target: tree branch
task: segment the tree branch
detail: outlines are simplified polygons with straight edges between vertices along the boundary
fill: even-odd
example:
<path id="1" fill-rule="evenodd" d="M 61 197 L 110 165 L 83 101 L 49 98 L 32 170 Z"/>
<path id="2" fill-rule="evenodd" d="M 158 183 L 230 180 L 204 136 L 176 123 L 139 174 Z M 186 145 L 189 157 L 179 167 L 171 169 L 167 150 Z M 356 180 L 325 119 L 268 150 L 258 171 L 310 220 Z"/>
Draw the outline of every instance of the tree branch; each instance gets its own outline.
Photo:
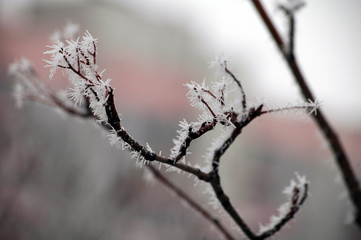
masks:
<path id="1" fill-rule="evenodd" d="M 135 151 L 141 154 L 141 156 L 145 159 L 149 161 L 156 161 L 167 164 L 187 172 L 196 176 L 201 180 L 208 182 L 210 179 L 209 174 L 206 173 L 197 168 L 192 167 L 188 165 L 182 163 L 176 162 L 172 159 L 161 156 L 149 151 L 143 146 L 141 145 L 131 137 L 121 125 L 114 102 L 113 88 L 110 88 L 109 95 L 106 102 L 105 107 L 106 112 L 108 119 L 108 123 L 115 131 L 120 138 L 125 142 Z"/>
<path id="2" fill-rule="evenodd" d="M 359 183 L 344 149 L 336 133 L 326 119 L 321 109 L 319 110 L 317 115 L 311 115 L 317 124 L 324 136 L 326 141 L 328 142 L 337 164 L 340 170 L 351 200 L 356 210 L 355 221 L 361 230 L 361 192 Z M 305 100 L 315 101 L 315 98 L 307 84 L 303 74 L 302 73 L 295 57 L 290 58 L 287 51 L 283 40 L 272 21 L 266 12 L 262 4 L 259 0 L 251 0 L 251 1 L 265 24 L 280 51 L 288 65 L 288 66 L 301 90 L 303 96 Z"/>
<path id="3" fill-rule="evenodd" d="M 217 123 L 216 119 L 212 119 L 214 120 L 211 122 L 205 122 L 201 125 L 199 129 L 195 131 L 194 132 L 191 126 L 188 131 L 188 135 L 183 142 L 180 147 L 178 155 L 175 157 L 173 161 L 176 163 L 183 157 L 185 156 L 189 147 L 191 142 L 196 139 L 200 137 L 204 134 L 211 130 L 213 130 Z"/>
<path id="4" fill-rule="evenodd" d="M 230 71 L 227 66 L 227 62 L 225 60 L 224 65 L 224 69 L 227 74 L 231 77 L 238 86 L 241 92 L 242 100 L 242 117 L 246 117 L 245 116 L 247 109 L 247 105 L 246 96 L 245 92 L 241 83 L 236 77 L 233 73 L 233 72 Z"/>
<path id="5" fill-rule="evenodd" d="M 293 109 L 307 109 L 309 105 L 267 110 L 263 110 L 263 105 L 247 108 L 246 95 L 241 83 L 227 67 L 226 62 L 222 63 L 225 71 L 239 87 L 241 94 L 242 108 L 242 117 L 238 119 L 239 112 L 234 110 L 233 106 L 225 106 L 225 91 L 228 80 L 223 82 L 215 95 L 208 89 L 193 82 L 185 85 L 195 90 L 195 94 L 190 91 L 187 95 L 190 99 L 195 98 L 197 103 L 205 105 L 212 115 L 203 122 L 188 124 L 184 119 L 184 124 L 180 124 L 183 128 L 171 157 L 166 157 L 156 154 L 148 147 L 142 145 L 131 137 L 122 125 L 116 109 L 113 92 L 113 88 L 109 85 L 109 81 L 103 82 L 100 75 L 94 68 L 90 68 L 91 72 L 87 72 L 86 65 L 96 64 L 96 49 L 95 40 L 90 39 L 93 43 L 93 51 L 84 51 L 78 48 L 69 52 L 65 50 L 47 51 L 46 53 L 53 54 L 51 58 L 57 60 L 57 54 L 61 54 L 67 66 L 60 65 L 57 61 L 53 62 L 48 61 L 50 67 L 64 68 L 71 71 L 87 82 L 85 86 L 82 82 L 72 83 L 81 89 L 75 93 L 79 95 L 75 98 L 85 97 L 86 103 L 81 107 L 85 108 L 85 112 L 76 111 L 70 108 L 53 94 L 45 94 L 51 103 L 73 115 L 91 117 L 100 122 L 102 126 L 112 133 L 115 142 L 119 142 L 131 152 L 132 156 L 143 162 L 148 161 L 146 165 L 161 182 L 172 190 L 180 197 L 188 202 L 191 206 L 220 230 L 227 239 L 234 239 L 222 225 L 198 204 L 164 177 L 149 162 L 157 161 L 187 172 L 210 184 L 218 200 L 228 214 L 251 240 L 268 238 L 280 230 L 296 213 L 299 207 L 307 197 L 307 185 L 305 189 L 304 196 L 300 198 L 300 190 L 295 187 L 291 207 L 287 215 L 282 217 L 278 223 L 259 235 L 254 233 L 240 216 L 222 188 L 219 168 L 221 158 L 246 126 L 257 117 L 272 112 Z M 186 155 L 188 148 L 193 140 L 202 136 L 207 132 L 214 129 L 218 122 L 225 126 L 232 126 L 233 130 L 230 135 L 219 147 L 214 149 L 212 163 L 212 170 L 208 173 L 204 172 L 198 168 L 177 161 Z M 77 66 L 73 66 L 69 60 L 75 55 Z M 210 106 L 207 102 L 217 104 L 213 110 Z M 206 99 L 201 96 L 199 91 L 206 93 Z M 88 59 L 93 56 L 93 63 Z M 198 126 L 197 131 L 192 128 Z M 55 44 L 52 48 L 57 49 Z M 312 104 L 312 109 L 316 108 Z M 54 68 L 51 73 L 55 72 Z"/>
<path id="6" fill-rule="evenodd" d="M 210 183 L 218 200 L 231 217 L 247 236 L 250 240 L 256 239 L 256 235 L 252 232 L 248 226 L 238 213 L 231 203 L 228 196 L 225 193 L 221 185 L 221 181 L 220 177 L 219 172 L 220 159 L 239 134 L 241 133 L 243 128 L 254 119 L 262 114 L 262 109 L 263 105 L 261 105 L 256 109 L 250 109 L 249 113 L 247 118 L 243 119 L 239 122 L 234 123 L 236 127 L 233 131 L 230 137 L 226 139 L 223 143 L 214 153 L 212 164 L 213 168 L 211 174 L 212 177 Z"/>
<path id="7" fill-rule="evenodd" d="M 158 170 L 151 165 L 150 164 L 145 166 L 149 167 L 148 168 L 157 179 L 169 189 L 174 192 L 182 199 L 185 201 L 193 208 L 212 224 L 229 240 L 234 240 L 234 239 L 231 235 L 220 222 L 220 221 L 212 216 L 189 196 L 163 176 Z"/>

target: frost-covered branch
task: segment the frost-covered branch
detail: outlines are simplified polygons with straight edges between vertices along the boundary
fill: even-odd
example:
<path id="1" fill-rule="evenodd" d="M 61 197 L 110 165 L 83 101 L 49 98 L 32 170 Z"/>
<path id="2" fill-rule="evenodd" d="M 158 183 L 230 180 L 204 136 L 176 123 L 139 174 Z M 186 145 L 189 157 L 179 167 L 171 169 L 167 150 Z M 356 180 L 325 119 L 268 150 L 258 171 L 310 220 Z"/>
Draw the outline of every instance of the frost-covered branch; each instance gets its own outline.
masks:
<path id="1" fill-rule="evenodd" d="M 240 82 L 231 71 L 227 68 L 226 61 L 221 61 L 220 63 L 226 74 L 230 76 L 237 84 L 241 91 L 242 117 L 240 120 L 231 122 L 234 128 L 229 137 L 220 143 L 219 147 L 215 148 L 212 160 L 212 167 L 210 183 L 217 198 L 225 210 L 242 230 L 246 234 L 249 239 L 264 239 L 273 235 L 283 227 L 296 213 L 299 207 L 304 201 L 307 195 L 307 190 L 308 186 L 305 187 L 304 194 L 300 202 L 296 201 L 296 196 L 294 198 L 294 206 L 290 212 L 288 217 L 283 218 L 274 228 L 278 230 L 271 229 L 257 236 L 248 226 L 238 213 L 227 195 L 224 191 L 221 184 L 221 179 L 219 172 L 220 160 L 223 155 L 232 144 L 242 131 L 245 126 L 246 126 L 256 118 L 264 114 L 275 112 L 288 111 L 296 111 L 301 110 L 311 114 L 315 114 L 318 107 L 319 107 L 319 103 L 313 103 L 311 102 L 298 105 L 293 105 L 276 109 L 263 110 L 264 105 L 262 104 L 258 105 L 257 107 L 247 108 L 247 101 L 245 95 L 246 95 Z M 298 198 L 298 194 L 295 194 Z M 297 204 L 297 210 L 295 209 Z"/>
<path id="2" fill-rule="evenodd" d="M 217 123 L 217 122 L 214 118 L 213 121 L 211 121 L 203 122 L 198 129 L 199 130 L 192 130 L 195 128 L 192 125 L 187 123 L 186 120 L 180 122 L 179 126 L 181 127 L 181 130 L 178 130 L 178 136 L 177 138 L 172 141 L 176 145 L 171 149 L 171 153 L 170 158 L 172 158 L 173 159 L 175 163 L 179 161 L 181 159 L 187 154 L 187 150 L 190 145 L 192 141 L 200 137 L 204 134 L 211 130 L 213 130 Z"/>
<path id="3" fill-rule="evenodd" d="M 222 156 L 234 141 L 241 132 L 243 128 L 250 122 L 258 116 L 260 116 L 263 105 L 260 105 L 257 109 L 251 108 L 248 113 L 248 117 L 240 122 L 235 122 L 235 128 L 232 133 L 222 144 L 219 148 L 215 150 L 212 162 L 212 170 L 211 175 L 212 177 L 210 182 L 216 196 L 219 201 L 223 207 L 242 230 L 250 239 L 254 239 L 255 236 L 245 222 L 240 216 L 235 209 L 231 203 L 229 198 L 224 191 L 221 184 L 221 178 L 219 174 L 219 170 L 220 160 Z"/>
<path id="4" fill-rule="evenodd" d="M 245 91 L 240 81 L 227 66 L 227 61 L 220 58 L 210 64 L 219 67 L 221 75 L 219 80 L 212 83 L 212 87 L 208 86 L 205 80 L 201 83 L 192 82 L 184 85 L 189 89 L 187 95 L 191 105 L 201 111 L 197 121 L 188 123 L 185 119 L 179 123 L 178 136 L 173 140 L 174 146 L 170 151 L 170 156 L 166 157 L 153 151 L 148 144 L 142 145 L 131 136 L 122 124 L 115 103 L 115 98 L 110 79 L 103 80 L 104 70 L 99 73 L 97 63 L 97 39 L 93 38 L 87 30 L 84 36 L 75 40 L 68 39 L 61 34 L 56 36 L 55 41 L 44 54 L 50 54 L 50 60 L 45 60 L 50 70 L 50 79 L 54 76 L 57 70 L 65 71 L 72 86 L 69 93 L 61 98 L 42 82 L 28 62 L 23 61 L 20 65 L 10 67 L 11 71 L 17 79 L 20 85 L 15 90 L 28 100 L 32 100 L 62 109 L 70 114 L 85 117 L 91 117 L 110 132 L 110 142 L 121 146 L 123 150 L 128 150 L 137 163 L 148 166 L 155 176 L 179 196 L 187 201 L 191 206 L 219 229 L 227 239 L 233 239 L 226 229 L 204 209 L 183 192 L 172 184 L 150 165 L 150 162 L 156 162 L 167 165 L 166 171 L 183 171 L 195 176 L 199 180 L 210 184 L 213 190 L 214 195 L 219 203 L 245 234 L 251 239 L 262 239 L 272 236 L 299 211 L 293 208 L 301 206 L 307 195 L 307 186 L 303 194 L 298 194 L 295 187 L 292 203 L 293 210 L 288 212 L 290 217 L 285 217 L 271 229 L 265 231 L 259 236 L 253 233 L 238 213 L 223 189 L 219 172 L 222 157 L 247 125 L 259 116 L 270 113 L 302 110 L 311 114 L 315 113 L 319 106 L 318 102 L 301 103 L 284 107 L 265 109 L 266 104 L 258 104 L 250 108 L 247 101 Z M 212 146 L 209 150 L 208 157 L 203 167 L 186 160 L 186 156 L 190 154 L 188 149 L 193 141 L 203 136 L 214 129 L 218 123 L 222 125 L 227 135 Z M 74 27 L 67 30 L 73 34 Z M 237 94 L 231 94 L 234 89 Z M 68 107 L 71 102 L 73 107 Z"/>
<path id="5" fill-rule="evenodd" d="M 32 65 L 27 59 L 24 58 L 19 61 L 12 64 L 9 69 L 9 74 L 18 80 L 17 81 L 14 87 L 14 96 L 16 103 L 17 107 L 21 108 L 23 104 L 24 100 L 35 102 L 57 108 L 62 110 L 70 114 L 75 115 L 82 117 L 87 118 L 92 116 L 91 112 L 88 111 L 87 107 L 74 106 L 74 103 L 68 98 L 64 92 L 60 92 L 56 93 L 43 81 L 41 79 Z"/>
<path id="6" fill-rule="evenodd" d="M 122 141 L 123 148 L 132 152 L 132 156 L 139 162 L 148 161 L 156 161 L 167 164 L 180 169 L 196 176 L 200 179 L 205 180 L 208 178 L 206 173 L 189 165 L 181 163 L 175 163 L 173 159 L 167 158 L 150 151 L 132 138 L 122 125 L 116 109 L 114 100 L 113 89 L 110 84 L 110 79 L 104 82 L 102 79 L 102 72 L 98 74 L 96 62 L 96 46 L 97 40 L 92 37 L 87 31 L 80 42 L 79 38 L 75 41 L 67 40 L 65 45 L 62 41 L 56 41 L 53 45 L 49 46 L 51 50 L 44 52 L 51 55 L 51 59 L 45 61 L 49 64 L 46 66 L 51 68 L 50 73 L 50 78 L 52 78 L 58 68 L 65 69 L 73 86 L 72 91 L 69 95 L 71 96 L 75 103 L 79 105 L 84 97 L 89 100 L 89 106 L 93 113 L 103 125 L 109 125 L 112 129 L 112 133 L 116 135 L 113 139 L 117 139 L 118 141 Z"/>
<path id="7" fill-rule="evenodd" d="M 361 228 L 361 190 L 359 181 L 356 176 L 343 146 L 336 132 L 324 115 L 322 110 L 318 108 L 318 115 L 311 115 L 323 134 L 327 143 L 329 143 L 329 147 L 333 154 L 346 186 L 350 199 L 354 206 L 355 210 L 354 219 L 360 230 Z M 290 57 L 288 49 L 293 49 L 294 46 L 287 46 L 272 20 L 259 0 L 251 0 L 256 10 L 265 24 L 285 60 L 299 87 L 305 100 L 316 103 L 316 99 L 306 81 L 295 56 Z M 292 14 L 304 5 L 302 0 L 288 0 L 288 4 L 281 6 L 288 11 L 292 12 Z M 293 29 L 289 29 L 291 35 L 291 41 L 294 36 L 294 23 L 293 25 Z"/>
<path id="8" fill-rule="evenodd" d="M 288 201 L 279 207 L 277 216 L 271 216 L 269 224 L 264 226 L 260 224 L 258 239 L 265 239 L 273 235 L 279 231 L 285 225 L 291 220 L 300 209 L 300 208 L 305 201 L 308 195 L 308 190 L 309 184 L 304 176 L 300 176 L 297 172 L 296 175 L 296 181 L 292 180 L 289 186 L 285 188 L 283 192 L 287 197 Z"/>
<path id="9" fill-rule="evenodd" d="M 269 113 L 276 113 L 283 112 L 281 113 L 288 112 L 299 112 L 303 114 L 308 114 L 313 115 L 311 114 L 317 115 L 317 111 L 322 105 L 320 101 L 316 99 L 314 103 L 310 100 L 307 101 L 309 102 L 302 102 L 298 104 L 289 104 L 288 106 L 275 108 L 271 108 L 267 110 L 262 111 L 262 114 Z"/>

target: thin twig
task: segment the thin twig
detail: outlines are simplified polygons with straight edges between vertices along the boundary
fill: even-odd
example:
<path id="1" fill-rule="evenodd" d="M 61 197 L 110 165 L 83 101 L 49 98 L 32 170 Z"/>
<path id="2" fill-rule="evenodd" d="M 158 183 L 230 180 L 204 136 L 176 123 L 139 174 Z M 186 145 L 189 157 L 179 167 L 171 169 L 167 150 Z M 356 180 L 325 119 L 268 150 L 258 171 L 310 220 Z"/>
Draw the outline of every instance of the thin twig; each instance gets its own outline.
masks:
<path id="1" fill-rule="evenodd" d="M 303 187 L 304 188 L 302 197 L 301 195 L 300 197 L 300 189 L 296 186 L 293 190 L 293 195 L 291 199 L 291 205 L 288 212 L 284 216 L 284 217 L 279 220 L 277 224 L 276 224 L 270 229 L 257 236 L 257 239 L 265 239 L 270 237 L 274 235 L 281 230 L 281 228 L 287 224 L 296 214 L 300 209 L 306 199 L 308 195 L 308 185 L 306 182 Z"/>
<path id="2" fill-rule="evenodd" d="M 212 164 L 213 171 L 211 172 L 212 176 L 210 183 L 212 187 L 217 198 L 225 210 L 235 222 L 242 230 L 246 234 L 248 238 L 252 240 L 258 238 L 256 236 L 237 212 L 230 201 L 228 196 L 225 193 L 221 185 L 221 181 L 219 171 L 220 160 L 223 155 L 236 138 L 242 131 L 242 129 L 257 117 L 261 115 L 263 105 L 261 105 L 256 109 L 251 109 L 248 113 L 248 117 L 241 120 L 241 122 L 236 122 L 235 124 L 236 128 L 233 131 L 230 137 L 225 140 L 221 146 L 214 153 Z"/>
<path id="3" fill-rule="evenodd" d="M 242 98 L 242 117 L 246 117 L 245 116 L 247 109 L 247 105 L 246 96 L 245 92 L 241 83 L 232 72 L 228 69 L 227 64 L 226 60 L 224 63 L 224 68 L 225 72 L 235 81 L 238 86 L 241 92 Z"/>
<path id="4" fill-rule="evenodd" d="M 149 167 L 148 168 L 157 179 L 169 189 L 175 193 L 182 199 L 185 201 L 194 209 L 199 213 L 207 220 L 217 228 L 228 240 L 232 240 L 234 239 L 224 226 L 223 226 L 219 220 L 212 216 L 202 207 L 183 191 L 172 183 L 167 179 L 155 168 L 150 164 L 145 166 Z"/>
<path id="5" fill-rule="evenodd" d="M 177 194 L 181 198 L 187 202 L 191 207 L 201 214 L 204 218 L 210 222 L 224 235 L 226 239 L 231 240 L 235 240 L 232 236 L 227 230 L 220 222 L 218 219 L 212 216 L 196 202 L 189 196 L 179 188 L 172 183 L 167 179 L 156 169 L 150 164 L 147 164 L 148 169 L 150 170 L 157 179 L 169 189 Z M 114 125 L 118 125 L 118 120 L 120 128 L 120 121 L 115 108 L 113 94 L 113 89 L 110 88 L 109 94 L 110 101 L 110 105 L 106 106 L 108 116 L 110 121 L 116 121 Z M 181 169 L 186 172 L 192 173 L 197 176 L 201 179 L 205 181 L 209 178 L 208 174 L 203 173 L 201 170 L 179 163 L 175 164 L 171 163 L 172 165 Z M 205 129 L 200 128 L 197 132 L 193 133 L 194 134 L 200 136 L 204 134 L 205 132 L 211 130 L 207 128 Z M 160 156 L 156 155 L 155 157 L 158 161 L 163 163 L 170 164 L 169 159 L 164 159 Z M 83 116 L 77 112 L 69 111 L 67 109 L 63 109 L 66 110 L 70 114 L 78 116 Z M 112 130 L 106 124 L 101 125 L 108 130 Z M 60 104 L 59 107 L 63 108 L 66 106 Z M 130 143 L 135 140 L 128 140 Z M 131 146 L 135 147 L 135 143 Z M 89 111 L 90 113 L 90 108 L 88 104 Z M 95 119 L 95 115 L 90 115 L 93 116 Z"/>
<path id="6" fill-rule="evenodd" d="M 146 148 L 133 139 L 121 125 L 120 120 L 115 106 L 114 99 L 113 90 L 110 86 L 107 90 L 108 97 L 104 106 L 107 117 L 107 123 L 103 123 L 103 125 L 109 124 L 117 134 L 118 138 L 119 137 L 131 147 L 131 149 L 139 153 L 145 160 L 150 161 L 157 161 L 175 167 L 193 175 L 197 177 L 201 180 L 208 182 L 210 179 L 210 175 L 197 168 L 182 163 L 176 162 L 172 159 L 159 155 L 147 150 Z M 87 81 L 90 82 L 89 80 L 72 66 L 64 55 L 64 59 L 69 66 L 65 67 L 69 69 Z M 94 94 L 98 101 L 100 101 L 95 91 L 90 87 L 90 89 Z"/>
<path id="7" fill-rule="evenodd" d="M 289 9 L 286 7 L 282 5 L 278 5 L 279 9 L 281 9 L 288 18 L 288 26 L 289 24 L 288 31 L 288 45 L 287 54 L 289 59 L 295 58 L 294 57 L 295 38 L 295 10 L 291 9 Z"/>
<path id="8" fill-rule="evenodd" d="M 106 102 L 105 107 L 106 112 L 108 119 L 108 123 L 116 132 L 118 137 L 119 137 L 131 147 L 135 151 L 141 154 L 141 156 L 145 159 L 149 161 L 156 161 L 167 164 L 182 170 L 196 176 L 201 180 L 208 182 L 210 179 L 209 175 L 198 168 L 193 167 L 182 163 L 176 162 L 172 159 L 159 155 L 147 150 L 146 148 L 133 139 L 121 125 L 120 121 L 114 102 L 114 97 L 112 88 L 110 88 L 109 95 Z"/>
<path id="9" fill-rule="evenodd" d="M 40 79 L 39 74 L 32 67 L 28 72 L 22 72 L 20 73 L 23 78 L 27 78 L 33 85 L 33 86 L 38 92 L 40 96 L 30 93 L 24 95 L 24 99 L 34 102 L 53 107 L 58 107 L 68 113 L 74 115 L 84 118 L 92 117 L 92 113 L 88 111 L 85 112 L 78 108 L 70 106 L 65 103 L 58 97 L 50 86 Z"/>
<path id="10" fill-rule="evenodd" d="M 205 122 L 202 124 L 201 125 L 199 129 L 195 131 L 190 127 L 187 136 L 181 145 L 178 155 L 174 158 L 174 163 L 178 162 L 181 158 L 185 156 L 189 147 L 191 142 L 196 139 L 200 137 L 204 134 L 211 130 L 213 130 L 217 123 L 216 119 L 212 119 L 214 120 L 211 122 Z"/>
<path id="11" fill-rule="evenodd" d="M 219 175 L 216 177 L 212 178 L 212 180 L 210 183 L 217 198 L 221 204 L 224 209 L 235 222 L 242 230 L 247 236 L 250 240 L 256 239 L 256 236 L 241 217 L 231 203 L 228 196 L 224 193 L 223 189 L 220 183 Z"/>

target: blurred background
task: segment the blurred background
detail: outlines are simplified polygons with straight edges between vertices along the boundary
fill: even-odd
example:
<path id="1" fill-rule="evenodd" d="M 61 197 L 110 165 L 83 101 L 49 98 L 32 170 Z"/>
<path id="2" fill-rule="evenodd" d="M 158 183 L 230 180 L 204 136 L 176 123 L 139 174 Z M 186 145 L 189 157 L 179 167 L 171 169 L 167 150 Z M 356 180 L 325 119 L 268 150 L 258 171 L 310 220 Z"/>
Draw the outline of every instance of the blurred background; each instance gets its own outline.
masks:
<path id="1" fill-rule="evenodd" d="M 69 21 L 81 26 L 80 34 L 87 29 L 99 41 L 98 66 L 106 69 L 105 77 L 112 79 L 119 113 L 126 128 L 140 143 L 148 142 L 154 151 L 168 155 L 180 120 L 196 120 L 198 113 L 188 105 L 184 83 L 192 81 L 213 80 L 215 75 L 208 68 L 208 62 L 218 55 L 230 56 L 229 66 L 242 82 L 250 102 L 259 99 L 271 105 L 286 105 L 301 99 L 298 88 L 269 35 L 249 1 L 243 0 L 193 0 L 173 1 L 159 0 L 87 1 L 1 0 L 0 6 L 0 239 L 130 239 L 220 239 L 218 232 L 206 221 L 155 180 L 152 184 L 144 180 L 144 169 L 137 168 L 127 153 L 110 146 L 106 132 L 93 122 L 72 117 L 48 107 L 33 103 L 26 103 L 22 109 L 17 109 L 12 97 L 13 81 L 7 74 L 9 64 L 23 56 L 30 60 L 44 80 L 49 82 L 43 54 L 53 32 L 63 28 Z M 351 210 L 344 185 L 326 144 L 310 117 L 290 114 L 260 117 L 246 128 L 224 157 L 221 168 L 222 184 L 243 218 L 257 232 L 259 222 L 266 224 L 269 218 L 286 199 L 282 192 L 296 171 L 310 179 L 310 196 L 294 221 L 277 235 L 276 239 L 360 239 L 360 231 L 352 224 L 348 224 Z M 358 25 L 361 21 L 361 2 L 356 0 L 336 1 L 313 0 L 297 14 L 296 52 L 302 69 L 313 91 L 323 104 L 322 108 L 341 139 L 357 175 L 361 179 L 361 93 L 361 32 Z M 212 209 L 204 185 L 193 186 L 194 180 L 183 175 L 169 174 L 165 175 L 223 221 L 235 237 L 240 235 L 223 213 Z M 222 128 L 194 142 L 191 148 L 192 154 L 187 160 L 202 162 L 202 156 Z M 268 10 L 284 33 L 286 22 L 281 13 L 275 9 L 275 1 L 264 1 Z M 53 88 L 64 89 L 69 87 L 60 71 L 51 82 Z"/>

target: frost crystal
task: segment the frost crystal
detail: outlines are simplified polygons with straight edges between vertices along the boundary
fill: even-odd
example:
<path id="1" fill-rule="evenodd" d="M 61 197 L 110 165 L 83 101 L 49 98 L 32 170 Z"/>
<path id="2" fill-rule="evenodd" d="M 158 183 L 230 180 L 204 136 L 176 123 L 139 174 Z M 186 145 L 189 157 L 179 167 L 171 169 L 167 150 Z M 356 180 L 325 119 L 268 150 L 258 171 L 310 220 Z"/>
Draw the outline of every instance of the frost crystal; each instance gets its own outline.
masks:
<path id="1" fill-rule="evenodd" d="M 314 100 L 316 101 L 313 101 L 309 99 L 308 102 L 305 102 L 300 100 L 295 103 L 290 103 L 285 106 L 279 107 L 281 106 L 270 106 L 266 104 L 265 104 L 269 110 L 266 110 L 266 112 L 271 113 L 285 113 L 289 112 L 299 114 L 312 114 L 317 115 L 317 111 L 322 105 L 322 103 L 317 99 Z"/>
<path id="2" fill-rule="evenodd" d="M 271 216 L 270 222 L 266 225 L 259 224 L 259 234 L 262 234 L 268 231 L 273 230 L 284 220 L 286 222 L 292 218 L 294 214 L 298 211 L 299 208 L 303 203 L 307 195 L 308 187 L 308 182 L 305 176 L 302 176 L 296 172 L 296 180 L 291 179 L 290 185 L 285 188 L 283 192 L 287 197 L 288 201 L 281 205 L 278 210 L 278 215 Z"/>
<path id="3" fill-rule="evenodd" d="M 218 56 L 214 56 L 214 59 L 208 63 L 208 68 L 213 69 L 214 69 L 216 73 L 220 75 L 224 75 L 225 74 L 225 70 L 226 64 L 230 59 L 229 57 L 226 57 L 222 54 Z"/>
<path id="4" fill-rule="evenodd" d="M 216 138 L 212 140 L 211 145 L 207 150 L 205 154 L 203 155 L 205 166 L 204 168 L 210 170 L 215 151 L 221 147 L 226 140 L 227 139 L 228 139 L 231 133 L 231 130 L 227 130 L 229 131 L 224 131 L 221 135 Z"/>
<path id="5" fill-rule="evenodd" d="M 308 112 L 311 116 L 311 114 L 317 115 L 317 109 L 319 109 L 322 105 L 322 103 L 317 99 L 314 100 L 316 101 L 313 101 L 309 99 L 307 104 L 308 106 L 307 105 L 308 109 L 307 107 Z"/>
<path id="6" fill-rule="evenodd" d="M 177 138 L 173 139 L 174 147 L 171 149 L 170 158 L 173 159 L 178 155 L 183 144 L 188 135 L 189 128 L 191 127 L 191 124 L 187 123 L 188 122 L 184 119 L 183 121 L 180 121 L 179 126 L 181 129 L 177 131 L 178 135 L 177 134 Z"/>
<path id="7" fill-rule="evenodd" d="M 110 132 L 109 136 L 108 134 L 110 144 L 113 146 L 119 144 L 121 142 L 121 138 L 117 135 L 117 132 L 113 129 L 111 129 Z"/>
<path id="8" fill-rule="evenodd" d="M 213 83 L 212 90 L 206 85 L 205 80 L 200 84 L 193 82 L 185 84 L 185 85 L 189 90 L 186 96 L 187 96 L 192 106 L 202 111 L 200 115 L 201 120 L 198 124 L 209 121 L 210 123 L 214 119 L 222 123 L 227 126 L 232 124 L 227 113 L 233 112 L 233 106 L 229 104 L 226 104 L 226 99 L 228 95 L 227 91 L 227 87 L 231 82 L 222 77 L 221 81 Z"/>
<path id="9" fill-rule="evenodd" d="M 215 193 L 211 187 L 209 186 L 207 186 L 205 190 L 205 193 L 209 195 L 208 204 L 215 210 L 219 210 L 221 205 L 215 194 Z"/>

